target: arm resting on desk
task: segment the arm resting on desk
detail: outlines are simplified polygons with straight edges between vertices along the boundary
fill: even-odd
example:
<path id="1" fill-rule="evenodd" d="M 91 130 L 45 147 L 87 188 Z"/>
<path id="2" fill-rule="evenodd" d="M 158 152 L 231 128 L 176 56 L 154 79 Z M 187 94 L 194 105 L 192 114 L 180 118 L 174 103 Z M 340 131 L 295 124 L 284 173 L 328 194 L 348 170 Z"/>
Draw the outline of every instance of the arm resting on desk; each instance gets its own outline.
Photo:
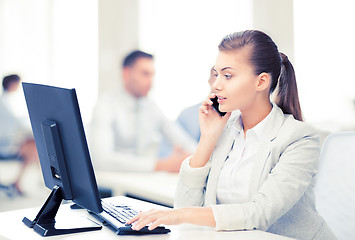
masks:
<path id="1" fill-rule="evenodd" d="M 187 223 L 204 226 L 215 227 L 216 224 L 214 218 L 212 209 L 209 207 L 192 207 L 190 208 L 173 209 L 165 210 L 152 210 L 145 212 L 139 214 L 126 223 L 130 224 L 134 223 L 132 229 L 139 230 L 148 224 L 152 223 L 149 227 L 150 231 L 160 225 L 177 225 L 183 223 Z"/>

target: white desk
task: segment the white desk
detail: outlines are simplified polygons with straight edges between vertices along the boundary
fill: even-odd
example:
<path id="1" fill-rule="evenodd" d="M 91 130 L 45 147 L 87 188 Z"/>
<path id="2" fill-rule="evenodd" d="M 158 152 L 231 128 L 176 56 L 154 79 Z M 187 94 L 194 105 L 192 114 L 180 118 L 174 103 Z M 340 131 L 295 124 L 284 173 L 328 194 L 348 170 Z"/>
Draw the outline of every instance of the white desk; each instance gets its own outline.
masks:
<path id="1" fill-rule="evenodd" d="M 168 234 L 160 235 L 130 236 L 121 236 L 115 235 L 113 231 L 104 226 L 101 230 L 89 232 L 64 235 L 43 238 L 21 222 L 24 216 L 33 219 L 40 208 L 31 208 L 0 213 L 0 238 L 21 240 L 44 239 L 64 239 L 68 240 L 83 239 L 115 239 L 120 238 L 129 240 L 132 239 L 138 239 L 142 240 L 149 239 L 178 240 L 193 240 L 200 239 L 209 240 L 220 239 L 227 240 L 231 239 L 236 240 L 240 239 L 245 240 L 259 240 L 263 239 L 268 240 L 282 240 L 291 239 L 285 237 L 272 234 L 261 231 L 240 231 L 218 232 L 208 227 L 204 227 L 187 224 L 176 226 L 167 226 L 172 231 Z M 98 222 L 85 210 L 73 210 L 69 208 L 69 203 L 60 207 L 56 220 L 59 224 L 62 221 L 74 220 L 75 218 L 83 216 L 88 217 Z M 159 208 L 158 206 L 148 203 L 124 197 L 117 197 L 122 201 L 139 209 L 146 210 L 153 208 Z"/>
<path id="2" fill-rule="evenodd" d="M 117 196 L 129 194 L 158 203 L 161 203 L 172 207 L 173 205 L 175 191 L 178 180 L 178 174 L 176 173 L 159 172 L 147 173 L 135 173 L 119 172 L 99 171 L 95 171 L 96 178 L 99 186 L 109 188 L 113 190 L 113 196 Z"/>

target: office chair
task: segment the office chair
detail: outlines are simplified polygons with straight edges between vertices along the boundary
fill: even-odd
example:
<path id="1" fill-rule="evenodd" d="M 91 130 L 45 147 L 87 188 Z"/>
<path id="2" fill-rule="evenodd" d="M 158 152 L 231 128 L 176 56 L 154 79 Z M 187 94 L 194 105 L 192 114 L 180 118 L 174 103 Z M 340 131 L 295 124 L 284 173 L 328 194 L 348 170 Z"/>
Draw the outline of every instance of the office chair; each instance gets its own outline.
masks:
<path id="1" fill-rule="evenodd" d="M 341 132 L 332 134 L 326 138 L 320 156 L 319 170 L 317 178 L 317 182 L 315 187 L 316 205 L 318 212 L 325 220 L 339 240 L 344 240 L 355 239 L 355 155 L 355 131 L 350 132 Z"/>

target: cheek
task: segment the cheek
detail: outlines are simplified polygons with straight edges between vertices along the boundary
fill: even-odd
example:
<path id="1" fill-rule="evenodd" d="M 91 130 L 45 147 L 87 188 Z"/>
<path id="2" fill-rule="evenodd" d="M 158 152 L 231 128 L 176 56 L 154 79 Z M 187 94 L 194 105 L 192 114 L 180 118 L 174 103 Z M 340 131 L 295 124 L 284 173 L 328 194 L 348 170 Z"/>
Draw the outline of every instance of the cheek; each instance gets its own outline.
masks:
<path id="1" fill-rule="evenodd" d="M 251 102 L 254 97 L 256 92 L 254 83 L 252 79 L 240 79 L 240 81 L 235 81 L 232 86 L 228 89 L 228 97 L 231 101 L 230 102 L 231 106 L 228 107 L 233 108 L 233 110 L 243 108 L 243 106 L 247 105 Z"/>

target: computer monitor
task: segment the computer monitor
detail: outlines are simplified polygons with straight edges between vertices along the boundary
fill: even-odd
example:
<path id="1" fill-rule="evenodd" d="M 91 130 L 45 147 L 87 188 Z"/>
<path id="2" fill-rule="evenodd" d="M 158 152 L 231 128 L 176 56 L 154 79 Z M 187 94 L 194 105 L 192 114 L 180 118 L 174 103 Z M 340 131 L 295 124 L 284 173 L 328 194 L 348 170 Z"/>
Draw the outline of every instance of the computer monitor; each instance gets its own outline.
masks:
<path id="1" fill-rule="evenodd" d="M 53 191 L 33 222 L 25 217 L 23 221 L 27 226 L 32 227 L 35 231 L 44 236 L 86 231 L 101 229 L 101 225 L 96 225 L 92 227 L 69 229 L 55 229 L 55 222 L 54 218 L 63 199 L 67 200 L 71 200 L 80 206 L 98 214 L 103 211 L 100 199 L 97 185 L 88 149 L 80 112 L 75 89 L 66 89 L 43 85 L 27 83 L 22 83 L 30 119 L 34 137 L 39 157 L 45 186 Z"/>

